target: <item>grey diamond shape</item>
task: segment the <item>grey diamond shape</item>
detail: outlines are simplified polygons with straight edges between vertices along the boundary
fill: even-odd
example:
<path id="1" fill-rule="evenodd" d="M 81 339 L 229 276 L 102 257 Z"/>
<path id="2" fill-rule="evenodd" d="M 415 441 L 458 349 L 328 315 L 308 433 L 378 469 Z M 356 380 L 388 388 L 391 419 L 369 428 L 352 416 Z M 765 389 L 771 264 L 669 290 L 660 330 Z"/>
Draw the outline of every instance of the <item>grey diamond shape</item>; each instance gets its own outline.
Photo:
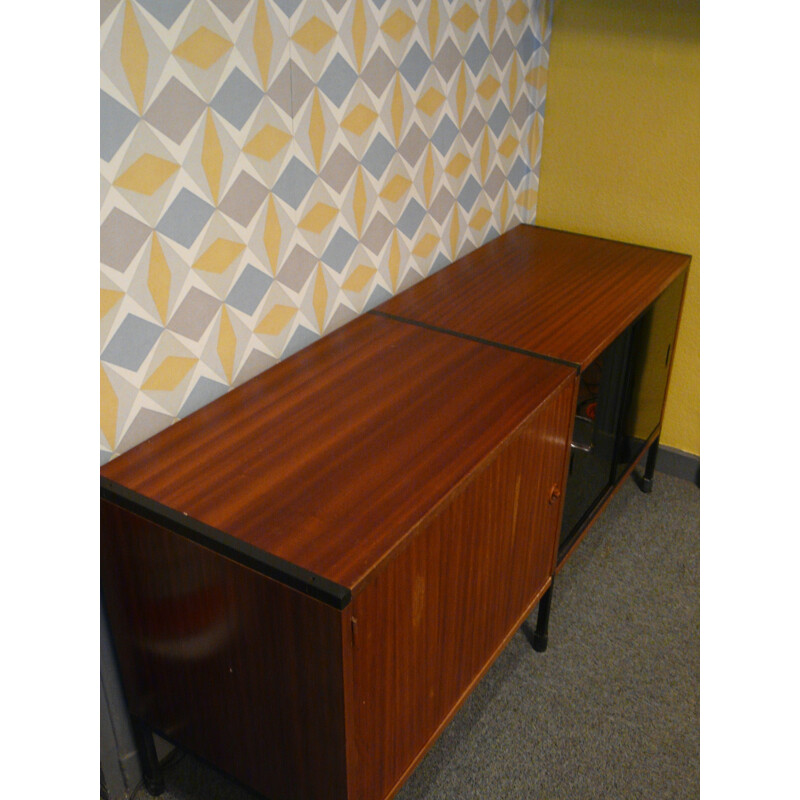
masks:
<path id="1" fill-rule="evenodd" d="M 203 376 L 198 381 L 189 396 L 185 401 L 179 413 L 179 417 L 183 418 L 196 411 L 226 393 L 229 389 L 226 385 Z"/>
<path id="2" fill-rule="evenodd" d="M 105 161 L 109 161 L 134 129 L 138 121 L 138 116 L 110 96 L 101 90 L 100 95 L 100 142 L 101 158 Z"/>
<path id="3" fill-rule="evenodd" d="M 263 96 L 261 89 L 242 73 L 238 67 L 232 71 L 211 102 L 211 107 L 239 130 L 244 126 Z"/>
<path id="4" fill-rule="evenodd" d="M 440 252 L 436 255 L 433 263 L 430 268 L 428 274 L 432 274 L 438 271 L 447 266 L 451 263 L 448 258 L 444 253 Z"/>
<path id="5" fill-rule="evenodd" d="M 452 211 L 453 206 L 455 202 L 455 197 L 451 194 L 447 188 L 443 186 L 440 190 L 433 202 L 429 211 L 432 217 L 441 225 Z"/>
<path id="6" fill-rule="evenodd" d="M 414 236 L 425 217 L 426 211 L 413 197 L 406 207 L 397 223 L 397 227 L 404 235 L 410 239 Z"/>
<path id="7" fill-rule="evenodd" d="M 343 269 L 347 264 L 350 257 L 358 244 L 357 240 L 343 229 L 339 228 L 325 250 L 322 256 L 322 261 L 332 267 L 336 272 L 341 273 Z"/>
<path id="8" fill-rule="evenodd" d="M 291 17 L 303 0 L 274 0 L 274 1 L 287 17 Z"/>
<path id="9" fill-rule="evenodd" d="M 492 54 L 495 61 L 501 68 L 505 67 L 514 50 L 514 45 L 507 31 L 505 29 L 497 40 L 492 50 Z"/>
<path id="10" fill-rule="evenodd" d="M 314 255 L 300 245 L 296 245 L 280 269 L 277 278 L 281 283 L 296 292 L 300 291 L 319 260 Z"/>
<path id="11" fill-rule="evenodd" d="M 395 73 L 395 69 L 394 65 L 382 49 L 378 49 L 361 74 L 362 79 L 376 97 L 382 95 Z"/>
<path id="12" fill-rule="evenodd" d="M 474 177 L 470 175 L 464 186 L 458 196 L 458 202 L 466 211 L 470 211 L 481 191 L 481 186 Z"/>
<path id="13" fill-rule="evenodd" d="M 182 83 L 173 77 L 145 113 L 144 119 L 156 129 L 167 136 L 176 143 L 181 143 L 202 114 L 206 106 L 202 99 L 195 94 Z"/>
<path id="14" fill-rule="evenodd" d="M 161 219 L 158 224 L 156 230 L 174 240 L 185 247 L 191 246 L 211 216 L 214 210 L 212 206 L 196 195 L 184 188 L 180 192 Z"/>
<path id="15" fill-rule="evenodd" d="M 432 142 L 442 156 L 446 154 L 457 135 L 458 129 L 449 116 L 444 115 L 431 139 Z"/>
<path id="16" fill-rule="evenodd" d="M 287 358 L 320 338 L 320 334 L 312 331 L 304 326 L 299 325 L 290 340 L 286 345 L 281 356 L 283 359 Z"/>
<path id="17" fill-rule="evenodd" d="M 400 72 L 409 84 L 416 90 L 431 65 L 431 62 L 424 50 L 415 42 L 404 59 L 399 68 Z"/>
<path id="18" fill-rule="evenodd" d="M 273 192 L 280 198 L 289 204 L 292 208 L 297 209 L 313 184 L 315 179 L 315 173 L 293 156 L 291 161 L 273 188 Z"/>
<path id="19" fill-rule="evenodd" d="M 363 310 L 365 312 L 370 310 L 381 304 L 392 297 L 389 291 L 379 284 L 377 284 L 373 290 L 368 301 L 366 303 Z"/>
<path id="20" fill-rule="evenodd" d="M 508 179 L 516 190 L 522 180 L 531 170 L 529 166 L 519 155 L 508 174 Z"/>
<path id="21" fill-rule="evenodd" d="M 167 28 L 171 27 L 189 3 L 189 0 L 139 0 L 139 4 L 144 8 L 163 25 Z"/>
<path id="22" fill-rule="evenodd" d="M 377 212 L 362 237 L 361 241 L 372 253 L 377 254 L 381 249 L 385 243 L 393 229 L 393 225 L 381 212 Z"/>
<path id="23" fill-rule="evenodd" d="M 267 91 L 267 96 L 287 114 L 292 115 L 292 62 L 290 61 L 285 66 L 278 76 L 274 80 L 269 87 Z"/>
<path id="24" fill-rule="evenodd" d="M 517 49 L 524 63 L 528 62 L 533 54 L 539 46 L 539 43 L 529 27 L 527 28 L 523 34 L 517 46 Z"/>
<path id="25" fill-rule="evenodd" d="M 290 61 L 289 65 L 291 73 L 292 115 L 296 115 L 314 88 L 314 85 L 303 68 L 294 61 Z"/>
<path id="26" fill-rule="evenodd" d="M 362 159 L 362 165 L 377 179 L 382 176 L 395 152 L 395 149 L 382 134 L 378 133 Z"/>
<path id="27" fill-rule="evenodd" d="M 479 33 L 472 42 L 466 53 L 465 58 L 467 65 L 474 76 L 477 76 L 488 58 L 490 52 L 488 47 Z"/>
<path id="28" fill-rule="evenodd" d="M 462 126 L 461 130 L 465 138 L 470 145 L 474 145 L 480 135 L 483 131 L 485 126 L 485 119 L 476 107 L 473 107 Z"/>
<path id="29" fill-rule="evenodd" d="M 145 224 L 114 207 L 100 227 L 100 254 L 102 263 L 121 272 L 125 271 L 150 234 L 151 229 Z"/>
<path id="30" fill-rule="evenodd" d="M 496 198 L 505 181 L 505 176 L 499 165 L 495 165 L 486 182 L 484 188 L 487 193 L 492 199 Z"/>
<path id="31" fill-rule="evenodd" d="M 358 162 L 349 150 L 340 144 L 333 153 L 319 175 L 324 181 L 338 192 L 341 193 L 345 186 L 352 176 L 358 164 Z"/>
<path id="32" fill-rule="evenodd" d="M 414 123 L 404 139 L 399 149 L 400 153 L 409 164 L 413 165 L 417 163 L 428 141 L 426 135 L 418 125 Z"/>
<path id="33" fill-rule="evenodd" d="M 268 195 L 268 190 L 264 185 L 243 170 L 239 175 L 219 205 L 219 210 L 243 226 L 247 226 L 256 212 Z"/>
<path id="34" fill-rule="evenodd" d="M 272 277 L 252 265 L 248 264 L 229 293 L 226 300 L 227 304 L 249 315 L 253 314 L 272 283 Z"/>
<path id="35" fill-rule="evenodd" d="M 132 314 L 128 314 L 101 355 L 101 359 L 111 364 L 135 371 L 139 368 L 157 341 L 163 329 L 157 325 Z"/>
<path id="36" fill-rule="evenodd" d="M 508 122 L 510 117 L 509 111 L 502 99 L 497 105 L 490 116 L 488 122 L 490 128 L 497 137 L 500 136 L 505 126 Z"/>
<path id="37" fill-rule="evenodd" d="M 170 319 L 167 327 L 172 331 L 180 335 L 185 336 L 193 341 L 198 341 L 211 323 L 220 305 L 220 300 L 196 288 L 192 287 L 178 308 Z"/>
<path id="38" fill-rule="evenodd" d="M 248 2 L 248 0 L 211 0 L 214 4 L 231 22 L 235 22 Z"/>
<path id="39" fill-rule="evenodd" d="M 357 74 L 341 55 L 337 53 L 326 70 L 318 84 L 323 93 L 338 107 L 342 105 L 357 79 Z"/>
<path id="40" fill-rule="evenodd" d="M 439 50 L 434 60 L 434 64 L 436 68 L 445 81 L 449 81 L 451 77 L 461 62 L 461 55 L 458 48 L 449 37 Z"/>
<path id="41" fill-rule="evenodd" d="M 534 105 L 527 96 L 523 95 L 518 102 L 513 111 L 512 116 L 515 123 L 521 128 L 522 128 L 534 112 Z"/>
<path id="42" fill-rule="evenodd" d="M 343 8 L 345 4 L 349 0 L 325 0 L 337 13 Z"/>

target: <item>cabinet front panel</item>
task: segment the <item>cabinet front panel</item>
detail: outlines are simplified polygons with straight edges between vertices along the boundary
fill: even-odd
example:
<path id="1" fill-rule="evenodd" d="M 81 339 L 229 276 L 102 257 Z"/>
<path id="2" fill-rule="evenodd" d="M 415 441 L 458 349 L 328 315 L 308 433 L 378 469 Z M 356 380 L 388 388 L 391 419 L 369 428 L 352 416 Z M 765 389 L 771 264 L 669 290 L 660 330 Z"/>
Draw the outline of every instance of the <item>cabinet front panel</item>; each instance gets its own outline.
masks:
<path id="1" fill-rule="evenodd" d="M 357 768 L 354 798 L 376 800 L 386 797 L 426 749 L 548 583 L 553 568 L 560 509 L 558 498 L 551 499 L 554 487 L 561 488 L 573 406 L 573 385 L 571 381 L 516 433 L 434 518 L 426 522 L 410 543 L 353 601 L 353 659 Z"/>
<path id="2" fill-rule="evenodd" d="M 101 504 L 101 571 L 105 601 L 130 711 L 160 733 L 275 800 L 345 800 L 346 792 L 341 612 L 103 500 Z"/>

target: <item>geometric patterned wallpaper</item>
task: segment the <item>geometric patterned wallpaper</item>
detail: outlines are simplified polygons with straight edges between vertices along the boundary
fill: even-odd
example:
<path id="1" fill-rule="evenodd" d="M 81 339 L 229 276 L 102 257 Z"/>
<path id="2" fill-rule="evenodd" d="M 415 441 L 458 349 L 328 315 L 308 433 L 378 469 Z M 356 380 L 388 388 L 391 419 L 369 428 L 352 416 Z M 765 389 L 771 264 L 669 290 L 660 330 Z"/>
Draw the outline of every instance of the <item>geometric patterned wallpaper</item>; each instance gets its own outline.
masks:
<path id="1" fill-rule="evenodd" d="M 498 234 L 535 217 L 552 8 L 539 0 L 107 0 L 101 3 L 101 461 L 107 461 Z"/>

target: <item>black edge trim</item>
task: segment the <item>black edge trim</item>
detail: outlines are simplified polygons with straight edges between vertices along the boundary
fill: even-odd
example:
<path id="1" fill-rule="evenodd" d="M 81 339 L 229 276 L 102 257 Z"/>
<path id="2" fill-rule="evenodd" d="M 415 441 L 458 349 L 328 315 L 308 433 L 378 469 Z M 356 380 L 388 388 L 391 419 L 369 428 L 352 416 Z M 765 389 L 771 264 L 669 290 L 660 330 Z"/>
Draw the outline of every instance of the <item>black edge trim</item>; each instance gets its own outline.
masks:
<path id="1" fill-rule="evenodd" d="M 413 325 L 428 330 L 453 336 L 477 343 L 509 351 L 530 357 L 537 358 L 569 367 L 576 370 L 580 374 L 581 368 L 579 364 L 563 359 L 478 337 L 404 317 L 373 309 L 368 313 L 398 322 Z"/>
<path id="2" fill-rule="evenodd" d="M 170 530 L 279 582 L 338 609 L 343 609 L 350 603 L 352 595 L 350 589 L 260 549 L 123 486 L 107 478 L 101 477 L 100 498 Z"/>

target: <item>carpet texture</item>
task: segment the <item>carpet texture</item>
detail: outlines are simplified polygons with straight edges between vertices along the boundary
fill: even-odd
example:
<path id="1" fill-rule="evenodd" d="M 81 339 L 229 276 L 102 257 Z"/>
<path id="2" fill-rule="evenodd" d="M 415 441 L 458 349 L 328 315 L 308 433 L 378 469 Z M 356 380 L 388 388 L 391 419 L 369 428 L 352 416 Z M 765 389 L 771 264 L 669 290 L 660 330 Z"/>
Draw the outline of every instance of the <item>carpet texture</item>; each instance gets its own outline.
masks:
<path id="1" fill-rule="evenodd" d="M 547 653 L 534 653 L 528 641 L 535 625 L 536 611 L 516 634 L 397 796 L 397 800 L 622 800 L 637 798 L 691 800 L 699 795 L 699 488 L 690 482 L 657 473 L 652 495 L 641 494 L 634 480 L 627 480 L 556 579 Z M 165 770 L 165 800 L 254 800 L 259 797 L 187 754 Z M 144 800 L 149 795 L 140 788 L 134 800 Z"/>

